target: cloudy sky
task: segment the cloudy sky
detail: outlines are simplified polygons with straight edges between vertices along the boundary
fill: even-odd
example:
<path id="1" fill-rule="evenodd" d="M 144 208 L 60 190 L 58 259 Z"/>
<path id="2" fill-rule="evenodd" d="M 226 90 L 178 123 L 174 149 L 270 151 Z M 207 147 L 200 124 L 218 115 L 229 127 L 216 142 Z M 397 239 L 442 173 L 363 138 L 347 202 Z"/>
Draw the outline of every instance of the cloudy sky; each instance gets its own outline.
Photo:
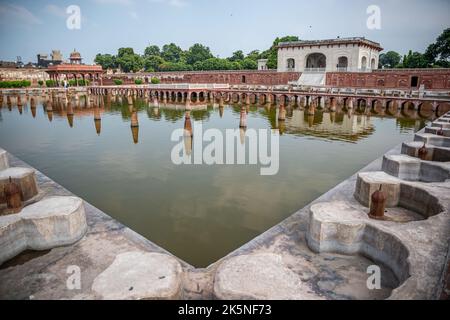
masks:
<path id="1" fill-rule="evenodd" d="M 81 52 L 87 63 L 91 63 L 97 53 L 115 53 L 119 47 L 132 47 L 140 54 L 149 43 L 160 45 L 173 42 L 185 49 L 197 42 L 208 45 L 214 54 L 223 58 L 240 49 L 246 52 L 256 49 L 267 49 L 277 36 L 296 35 L 303 39 L 320 39 L 353 36 L 362 36 L 381 43 L 384 48 L 404 53 L 409 50 L 424 51 L 445 28 L 449 27 L 450 0 L 307 0 L 136 0 L 61 0 L 57 1 L 43 0 L 0 0 L 0 60 L 15 60 L 16 56 L 21 56 L 23 61 L 36 61 L 36 53 L 50 53 L 52 49 L 61 49 L 65 59 L 74 48 Z M 81 10 L 81 29 L 67 29 L 67 7 L 77 5 Z M 368 29 L 367 24 L 368 17 L 367 8 L 371 5 L 377 5 L 381 11 L 381 29 Z"/>

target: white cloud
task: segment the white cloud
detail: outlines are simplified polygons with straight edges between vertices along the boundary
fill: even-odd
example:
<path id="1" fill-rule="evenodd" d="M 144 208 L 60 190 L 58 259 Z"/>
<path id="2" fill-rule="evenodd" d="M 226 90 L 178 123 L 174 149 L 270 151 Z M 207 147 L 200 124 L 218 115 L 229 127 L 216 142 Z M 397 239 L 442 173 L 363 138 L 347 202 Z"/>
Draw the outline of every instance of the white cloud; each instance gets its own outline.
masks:
<path id="1" fill-rule="evenodd" d="M 42 24 L 42 21 L 38 18 L 31 12 L 29 10 L 22 6 L 5 3 L 0 5 L 0 23 L 5 22 L 3 23 L 9 22 L 7 23 L 16 22 L 30 24 Z"/>

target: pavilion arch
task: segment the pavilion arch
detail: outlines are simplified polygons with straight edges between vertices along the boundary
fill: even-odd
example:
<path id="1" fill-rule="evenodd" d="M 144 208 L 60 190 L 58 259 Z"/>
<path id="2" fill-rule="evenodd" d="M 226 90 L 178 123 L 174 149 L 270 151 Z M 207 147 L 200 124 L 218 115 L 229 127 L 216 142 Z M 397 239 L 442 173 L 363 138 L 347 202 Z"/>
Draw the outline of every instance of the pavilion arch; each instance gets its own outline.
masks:
<path id="1" fill-rule="evenodd" d="M 377 105 L 381 103 L 381 100 L 375 99 L 374 98 L 371 102 L 370 108 L 371 107 L 372 109 L 376 109 Z"/>
<path id="2" fill-rule="evenodd" d="M 411 109 L 407 108 L 403 108 L 400 110 L 400 114 L 405 117 L 408 118 L 412 117 L 411 116 L 411 113 L 414 113 L 415 111 Z M 405 104 L 404 102 L 403 105 Z"/>
<path id="3" fill-rule="evenodd" d="M 372 70 L 377 69 L 376 63 L 376 59 L 374 58 L 371 59 L 371 64 L 370 66 Z"/>
<path id="4" fill-rule="evenodd" d="M 284 106 L 289 104 L 289 98 L 288 96 L 283 94 L 284 95 L 279 95 L 277 98 L 278 103 Z"/>
<path id="5" fill-rule="evenodd" d="M 392 107 L 395 105 L 393 100 L 386 100 L 386 111 L 389 111 L 391 108 Z"/>
<path id="6" fill-rule="evenodd" d="M 443 104 L 436 104 L 435 114 L 439 117 L 441 116 L 445 113 L 445 109 Z"/>
<path id="7" fill-rule="evenodd" d="M 306 69 L 325 69 L 326 67 L 327 60 L 325 55 L 322 53 L 310 53 L 306 58 Z"/>
<path id="8" fill-rule="evenodd" d="M 286 61 L 286 65 L 288 70 L 294 70 L 295 68 L 295 59 L 291 58 L 288 58 Z"/>
<path id="9" fill-rule="evenodd" d="M 361 59 L 361 69 L 367 69 L 367 57 L 365 56 L 364 55 Z"/>
<path id="10" fill-rule="evenodd" d="M 386 108 L 385 110 L 386 114 L 391 116 L 395 116 L 396 112 L 397 111 L 393 108 L 391 108 L 389 107 L 395 105 L 391 102 L 389 100 L 386 104 Z"/>
<path id="11" fill-rule="evenodd" d="M 340 56 L 338 59 L 337 66 L 338 70 L 342 70 L 346 71 L 348 67 L 348 57 L 346 56 Z"/>
<path id="12" fill-rule="evenodd" d="M 362 107 L 363 104 L 365 108 L 366 107 L 368 106 L 367 104 L 367 100 L 364 98 L 360 98 L 356 100 L 357 104 L 357 107 Z"/>
<path id="13" fill-rule="evenodd" d="M 197 92 L 191 92 L 190 96 L 190 100 L 193 101 L 197 101 L 199 98 L 199 96 Z"/>
<path id="14" fill-rule="evenodd" d="M 258 98 L 259 105 L 260 104 L 265 104 L 267 102 L 267 98 L 265 94 L 260 94 Z"/>
<path id="15" fill-rule="evenodd" d="M 232 93 L 231 98 L 231 102 L 234 103 L 238 103 L 240 100 L 240 95 L 236 93 Z"/>
<path id="16" fill-rule="evenodd" d="M 427 102 L 420 102 L 417 109 L 419 117 L 426 118 L 427 118 L 433 114 L 433 107 L 431 103 Z"/>
<path id="17" fill-rule="evenodd" d="M 403 103 L 402 101 L 401 108 L 403 110 L 407 110 L 411 109 L 412 108 L 410 107 L 415 105 L 410 101 L 404 101 Z"/>

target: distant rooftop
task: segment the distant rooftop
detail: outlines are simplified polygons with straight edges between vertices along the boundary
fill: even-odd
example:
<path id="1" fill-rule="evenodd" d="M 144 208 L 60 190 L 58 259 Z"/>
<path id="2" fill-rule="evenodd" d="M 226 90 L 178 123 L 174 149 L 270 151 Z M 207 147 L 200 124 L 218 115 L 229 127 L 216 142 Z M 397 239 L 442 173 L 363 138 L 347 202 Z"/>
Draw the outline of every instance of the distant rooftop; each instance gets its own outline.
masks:
<path id="1" fill-rule="evenodd" d="M 74 72 L 78 71 L 93 72 L 102 72 L 103 70 L 101 66 L 97 65 L 91 65 L 75 64 L 71 64 L 63 63 L 65 64 L 53 65 L 48 67 L 48 71 L 57 72 Z"/>
<path id="2" fill-rule="evenodd" d="M 334 44 L 332 45 L 341 44 L 364 44 L 378 49 L 381 51 L 383 49 L 379 43 L 369 40 L 364 37 L 348 37 L 346 38 L 325 39 L 323 40 L 306 40 L 287 42 L 283 42 L 279 43 L 278 47 L 285 47 L 310 46 L 325 45 Z"/>

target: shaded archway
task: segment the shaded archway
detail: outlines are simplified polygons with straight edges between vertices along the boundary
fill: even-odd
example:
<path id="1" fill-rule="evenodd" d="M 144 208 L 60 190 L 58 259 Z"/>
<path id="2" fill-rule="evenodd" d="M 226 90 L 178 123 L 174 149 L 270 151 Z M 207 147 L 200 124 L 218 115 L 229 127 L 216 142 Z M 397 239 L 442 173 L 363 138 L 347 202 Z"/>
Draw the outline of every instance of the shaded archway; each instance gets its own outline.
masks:
<path id="1" fill-rule="evenodd" d="M 348 58 L 346 56 L 342 56 L 338 58 L 337 70 L 338 69 L 340 71 L 347 71 L 348 67 Z"/>
<path id="2" fill-rule="evenodd" d="M 306 61 L 306 69 L 325 69 L 326 67 L 326 57 L 324 54 L 320 53 L 313 53 L 309 55 L 308 54 Z"/>
<path id="3" fill-rule="evenodd" d="M 366 68 L 367 70 L 367 57 L 363 56 L 361 60 L 361 69 L 365 70 Z"/>
<path id="4" fill-rule="evenodd" d="M 377 69 L 376 62 L 375 58 L 372 58 L 371 63 L 371 68 L 372 70 Z"/>
<path id="5" fill-rule="evenodd" d="M 286 62 L 288 71 L 290 70 L 291 71 L 295 70 L 295 60 L 292 58 L 288 58 Z"/>

